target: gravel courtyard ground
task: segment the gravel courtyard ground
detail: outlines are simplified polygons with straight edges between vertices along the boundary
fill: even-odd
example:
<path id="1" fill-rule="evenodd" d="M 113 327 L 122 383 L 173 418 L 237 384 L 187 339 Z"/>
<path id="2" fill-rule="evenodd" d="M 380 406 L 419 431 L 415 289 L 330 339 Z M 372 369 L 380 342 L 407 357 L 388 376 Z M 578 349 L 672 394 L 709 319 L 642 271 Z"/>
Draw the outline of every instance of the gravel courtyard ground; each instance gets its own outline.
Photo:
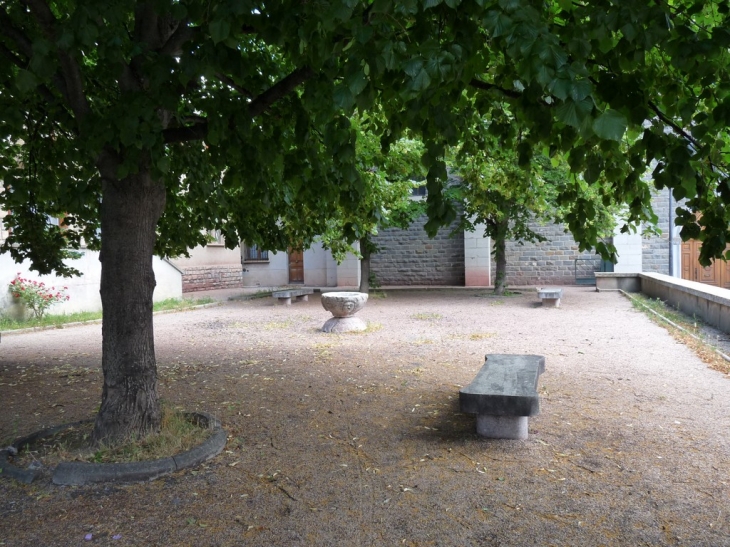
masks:
<path id="1" fill-rule="evenodd" d="M 189 410 L 205 410 L 218 416 L 231 435 L 225 452 L 203 466 L 144 484 L 55 487 L 45 478 L 30 486 L 0 479 L 0 546 L 128 545 L 263 546 L 634 546 L 643 545 L 730 546 L 730 378 L 707 368 L 695 355 L 636 310 L 620 294 L 566 287 L 561 309 L 543 309 L 533 292 L 499 299 L 473 290 L 390 291 L 385 298 L 372 298 L 358 315 L 371 325 L 366 333 L 334 335 L 318 331 L 329 316 L 316 296 L 288 308 L 276 305 L 270 298 L 226 303 L 220 307 L 156 316 L 155 329 L 162 398 Z M 40 428 L 90 417 L 100 402 L 100 324 L 2 337 L 0 345 L 0 441 L 6 442 Z M 547 371 L 540 378 L 541 414 L 531 419 L 527 441 L 483 440 L 475 436 L 474 416 L 459 413 L 458 390 L 476 375 L 486 353 L 528 353 L 545 355 Z"/>

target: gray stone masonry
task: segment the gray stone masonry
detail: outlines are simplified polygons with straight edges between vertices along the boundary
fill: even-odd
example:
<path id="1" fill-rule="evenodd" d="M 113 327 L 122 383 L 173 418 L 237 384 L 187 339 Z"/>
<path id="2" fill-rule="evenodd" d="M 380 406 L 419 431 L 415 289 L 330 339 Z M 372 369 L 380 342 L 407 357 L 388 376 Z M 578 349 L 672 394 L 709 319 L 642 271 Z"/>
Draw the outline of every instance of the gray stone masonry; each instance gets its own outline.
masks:
<path id="1" fill-rule="evenodd" d="M 449 238 L 452 227 L 442 228 L 434 239 L 429 239 L 424 228 L 427 218 L 423 216 L 418 219 L 406 230 L 393 228 L 382 230 L 374 240 L 381 250 L 371 256 L 371 271 L 381 285 L 442 285 L 461 286 L 465 285 L 464 248 L 464 240 L 462 231 Z"/>
<path id="2" fill-rule="evenodd" d="M 510 286 L 527 285 L 562 285 L 575 283 L 575 259 L 581 259 L 578 264 L 578 277 L 591 277 L 595 271 L 600 271 L 601 259 L 592 252 L 578 252 L 578 245 L 571 234 L 565 232 L 565 226 L 561 224 L 542 224 L 534 221 L 530 226 L 532 230 L 546 238 L 545 242 L 519 244 L 514 241 L 507 241 L 506 246 L 507 263 L 506 282 Z M 492 257 L 491 271 L 493 284 L 496 273 L 496 263 Z"/>
<path id="3" fill-rule="evenodd" d="M 183 293 L 189 292 L 229 288 L 239 288 L 243 287 L 242 270 L 241 266 L 208 266 L 206 267 L 192 267 L 184 269 L 183 278 Z"/>
<path id="4" fill-rule="evenodd" d="M 658 226 L 662 233 L 658 236 L 643 237 L 642 242 L 642 271 L 653 273 L 669 274 L 669 246 L 668 242 L 669 232 L 669 190 L 666 188 L 658 192 L 653 191 L 653 196 L 651 202 L 652 208 L 659 219 Z M 674 206 L 676 209 L 676 201 Z"/>

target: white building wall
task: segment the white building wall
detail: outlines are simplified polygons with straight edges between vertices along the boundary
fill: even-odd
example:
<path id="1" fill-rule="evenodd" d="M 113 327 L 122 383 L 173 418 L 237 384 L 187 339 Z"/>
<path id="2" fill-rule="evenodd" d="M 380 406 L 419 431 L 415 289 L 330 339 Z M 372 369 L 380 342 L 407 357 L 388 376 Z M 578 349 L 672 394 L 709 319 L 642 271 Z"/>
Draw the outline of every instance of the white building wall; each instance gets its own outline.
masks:
<path id="1" fill-rule="evenodd" d="M 474 231 L 465 231 L 464 236 L 465 286 L 469 287 L 482 286 L 489 286 L 491 277 L 491 242 L 490 238 L 484 236 L 485 225 L 477 225 Z"/>
<path id="2" fill-rule="evenodd" d="M 327 255 L 325 259 L 326 271 L 326 286 L 331 287 L 337 287 L 337 264 L 331 253 L 327 252 Z"/>
<path id="3" fill-rule="evenodd" d="M 257 287 L 266 288 L 287 285 L 289 281 L 288 276 L 288 256 L 286 252 L 277 252 L 269 251 L 269 261 L 260 263 L 256 262 L 247 262 L 243 264 L 243 269 L 242 278 L 244 287 Z"/>
<path id="4" fill-rule="evenodd" d="M 211 266 L 232 266 L 239 267 L 241 263 L 241 253 L 240 246 L 230 250 L 226 248 L 221 244 L 211 243 L 205 246 L 199 246 L 189 250 L 189 257 L 180 257 L 169 260 L 178 268 L 184 270 L 188 268 Z"/>
<path id="5" fill-rule="evenodd" d="M 361 274 L 360 261 L 355 255 L 348 253 L 345 259 L 338 265 L 336 265 L 336 286 L 346 288 L 359 288 L 360 284 Z M 357 243 L 352 246 L 359 251 L 359 243 Z"/>
<path id="6" fill-rule="evenodd" d="M 304 284 L 307 286 L 317 287 L 328 286 L 327 261 L 328 255 L 330 255 L 329 251 L 325 250 L 320 243 L 315 243 L 311 248 L 306 250 L 303 257 L 304 265 Z"/>
<path id="7" fill-rule="evenodd" d="M 613 238 L 614 245 L 617 249 L 618 261 L 614 266 L 614 272 L 619 273 L 638 273 L 642 272 L 642 255 L 643 243 L 641 229 L 639 228 L 636 233 L 620 233 L 620 226 L 616 228 Z"/>
<path id="8" fill-rule="evenodd" d="M 50 307 L 47 313 L 56 314 L 65 314 L 84 311 L 98 311 L 102 309 L 100 293 L 101 264 L 99 260 L 99 251 L 79 250 L 82 256 L 77 259 L 67 260 L 66 263 L 82 272 L 80 277 L 65 278 L 52 275 L 41 276 L 30 270 L 30 263 L 26 261 L 19 264 L 14 262 L 8 254 L 0 254 L 0 312 L 17 319 L 21 318 L 24 313 L 23 307 L 11 294 L 8 287 L 10 283 L 18 274 L 24 278 L 41 282 L 50 287 L 68 287 L 66 293 L 71 299 Z M 169 263 L 154 256 L 153 265 L 157 284 L 152 298 L 155 302 L 171 298 L 182 298 L 182 272 Z"/>

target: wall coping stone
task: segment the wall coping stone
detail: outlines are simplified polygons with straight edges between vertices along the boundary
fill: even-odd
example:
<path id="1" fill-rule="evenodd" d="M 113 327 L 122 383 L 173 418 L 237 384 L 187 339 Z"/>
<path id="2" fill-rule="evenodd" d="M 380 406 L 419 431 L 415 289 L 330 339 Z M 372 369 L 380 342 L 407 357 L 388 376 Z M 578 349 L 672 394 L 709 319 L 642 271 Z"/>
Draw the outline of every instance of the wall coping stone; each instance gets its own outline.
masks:
<path id="1" fill-rule="evenodd" d="M 730 290 L 717 287 L 693 281 L 686 280 L 662 274 L 652 273 L 642 273 L 637 275 L 642 279 L 649 279 L 666 285 L 670 285 L 680 291 L 695 296 L 726 306 L 730 306 Z"/>

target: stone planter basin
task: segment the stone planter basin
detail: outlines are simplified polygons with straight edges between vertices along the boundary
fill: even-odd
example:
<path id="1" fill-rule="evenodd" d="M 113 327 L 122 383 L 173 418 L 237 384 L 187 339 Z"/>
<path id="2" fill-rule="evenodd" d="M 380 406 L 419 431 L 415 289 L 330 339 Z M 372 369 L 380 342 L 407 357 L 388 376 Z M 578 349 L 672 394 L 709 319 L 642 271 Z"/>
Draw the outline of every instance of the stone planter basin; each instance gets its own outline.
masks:
<path id="1" fill-rule="evenodd" d="M 321 294 L 321 302 L 324 308 L 332 313 L 334 317 L 340 318 L 349 317 L 353 315 L 364 307 L 369 294 L 357 292 L 329 292 Z"/>
<path id="2" fill-rule="evenodd" d="M 354 316 L 355 313 L 364 307 L 368 297 L 367 293 L 353 292 L 330 292 L 321 294 L 321 301 L 324 308 L 332 313 L 333 317 L 328 320 L 322 328 L 322 332 L 331 333 L 360 332 L 367 329 L 367 324 L 359 318 Z"/>

